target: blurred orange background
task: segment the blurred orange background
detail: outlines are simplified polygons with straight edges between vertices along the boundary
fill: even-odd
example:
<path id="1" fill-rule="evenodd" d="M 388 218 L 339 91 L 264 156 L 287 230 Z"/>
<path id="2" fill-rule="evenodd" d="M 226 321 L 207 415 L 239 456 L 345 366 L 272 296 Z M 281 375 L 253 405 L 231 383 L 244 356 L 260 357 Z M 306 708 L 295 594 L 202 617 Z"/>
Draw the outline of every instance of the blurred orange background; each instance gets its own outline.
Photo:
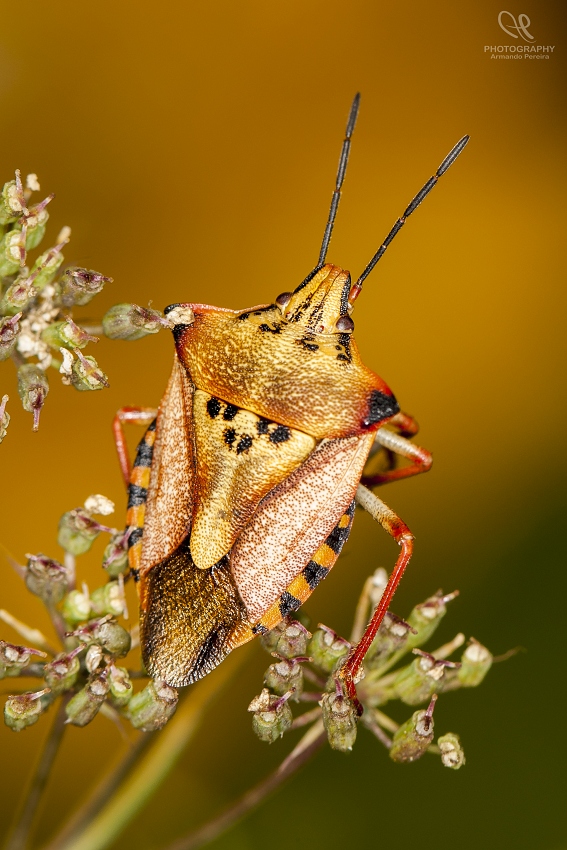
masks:
<path id="1" fill-rule="evenodd" d="M 66 223 L 74 231 L 65 259 L 112 276 L 115 282 L 77 315 L 99 316 L 116 301 L 133 301 L 161 309 L 171 302 L 193 301 L 240 309 L 268 300 L 298 284 L 317 259 L 352 94 L 362 91 L 361 110 L 329 260 L 358 274 L 409 201 L 464 132 L 472 136 L 466 151 L 399 235 L 366 284 L 354 314 L 360 352 L 421 424 L 420 442 L 435 453 L 431 474 L 382 489 L 381 495 L 417 534 L 416 554 L 393 608 L 400 616 L 439 587 L 461 590 L 442 626 L 437 644 L 461 630 L 487 644 L 495 654 L 521 644 L 528 652 L 494 668 L 480 689 L 442 697 L 436 711 L 437 730 L 460 733 L 469 763 L 455 774 L 428 757 L 413 766 L 393 765 L 379 744 L 362 730 L 351 756 L 324 751 L 278 795 L 212 846 L 222 848 L 288 847 L 401 846 L 558 850 L 564 846 L 564 691 L 559 627 L 564 618 L 565 402 L 565 6 L 531 0 L 510 12 L 528 14 L 536 44 L 556 46 L 549 59 L 493 60 L 483 47 L 520 42 L 498 28 L 499 3 L 337 2 L 156 3 L 62 2 L 4 6 L 0 39 L 0 94 L 3 119 L 2 183 L 18 169 L 38 173 L 43 193 L 55 191 L 46 246 Z M 121 526 L 125 501 L 109 424 L 120 405 L 158 405 L 174 350 L 167 332 L 132 344 L 101 340 L 93 353 L 110 377 L 111 390 L 87 395 L 62 386 L 54 372 L 39 434 L 31 433 L 31 416 L 20 410 L 12 368 L 3 366 L 0 391 L 10 393 L 12 422 L 2 448 L 2 543 L 18 559 L 38 550 L 60 559 L 55 530 L 60 515 L 97 491 L 115 500 Z M 156 849 L 211 815 L 279 763 L 292 746 L 290 737 L 269 748 L 254 739 L 245 707 L 259 690 L 267 656 L 254 646 L 240 679 L 227 689 L 165 785 L 115 846 Z M 101 716 L 85 730 L 69 729 L 41 817 L 39 836 L 45 839 L 124 745 L 117 729 Z M 340 562 L 306 607 L 311 619 L 347 633 L 361 584 L 374 567 L 393 565 L 397 547 L 362 514 Z M 49 724 L 46 718 L 18 736 L 1 728 L 0 824 L 5 831 Z M 0 606 L 47 630 L 42 610 L 3 563 Z M 91 589 L 102 583 L 99 544 L 78 565 Z M 17 639 L 6 626 L 1 637 Z"/>

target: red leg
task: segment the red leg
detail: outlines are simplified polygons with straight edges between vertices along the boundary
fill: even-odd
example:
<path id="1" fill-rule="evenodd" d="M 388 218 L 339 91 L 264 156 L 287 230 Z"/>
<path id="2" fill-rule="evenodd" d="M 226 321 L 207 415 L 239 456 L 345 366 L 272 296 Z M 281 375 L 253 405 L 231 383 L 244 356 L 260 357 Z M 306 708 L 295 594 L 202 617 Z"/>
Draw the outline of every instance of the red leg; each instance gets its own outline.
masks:
<path id="1" fill-rule="evenodd" d="M 384 448 L 392 459 L 399 455 L 413 462 L 410 465 L 399 469 L 388 469 L 380 473 L 372 475 L 363 475 L 362 480 L 363 484 L 370 487 L 413 476 L 429 470 L 432 464 L 432 456 L 427 450 L 413 444 L 406 438 L 415 435 L 418 431 L 418 426 L 416 421 L 408 415 L 400 412 L 388 422 L 388 424 L 376 432 L 376 445 Z M 391 425 L 399 429 L 399 433 L 390 430 Z"/>
<path id="2" fill-rule="evenodd" d="M 359 485 L 356 495 L 356 500 L 396 541 L 402 548 L 380 601 L 361 639 L 351 651 L 346 661 L 338 673 L 338 677 L 344 682 L 348 696 L 352 699 L 361 714 L 362 708 L 357 698 L 354 681 L 366 654 L 378 630 L 413 552 L 413 535 L 405 524 L 387 505 L 364 486 Z"/>
<path id="3" fill-rule="evenodd" d="M 120 466 L 123 477 L 127 488 L 130 482 L 131 466 L 123 425 L 127 423 L 139 425 L 147 425 L 156 417 L 157 412 L 154 408 L 132 407 L 124 407 L 117 411 L 113 421 L 113 433 Z"/>

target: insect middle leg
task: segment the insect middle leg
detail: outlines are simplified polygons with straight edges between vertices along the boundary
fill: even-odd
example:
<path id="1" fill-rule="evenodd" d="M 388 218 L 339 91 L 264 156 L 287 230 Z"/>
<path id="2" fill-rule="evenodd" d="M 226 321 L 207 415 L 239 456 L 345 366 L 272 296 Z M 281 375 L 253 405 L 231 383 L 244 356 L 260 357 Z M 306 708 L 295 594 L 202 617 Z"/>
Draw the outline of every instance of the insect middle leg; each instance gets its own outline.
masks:
<path id="1" fill-rule="evenodd" d="M 356 501 L 400 544 L 401 550 L 386 587 L 367 627 L 358 643 L 351 651 L 346 661 L 338 672 L 338 676 L 344 683 L 348 694 L 361 714 L 362 709 L 356 695 L 354 680 L 366 654 L 376 635 L 413 552 L 413 535 L 403 521 L 381 500 L 363 485 L 359 485 L 356 494 Z"/>
<path id="2" fill-rule="evenodd" d="M 423 448 L 412 443 L 408 438 L 418 433 L 418 425 L 414 418 L 407 414 L 400 412 L 389 421 L 387 426 L 381 428 L 376 432 L 375 445 L 384 448 L 387 452 L 391 467 L 380 473 L 371 475 L 363 475 L 361 480 L 364 485 L 371 487 L 416 475 L 429 470 L 432 464 L 432 457 L 430 452 Z M 404 457 L 411 461 L 410 465 L 398 469 L 394 468 L 396 455 Z M 398 434 L 389 429 L 393 426 L 397 429 Z"/>
<path id="3" fill-rule="evenodd" d="M 131 470 L 131 463 L 129 458 L 124 429 L 124 424 L 147 425 L 153 421 L 157 415 L 157 410 L 152 408 L 138 407 L 125 407 L 118 410 L 113 421 L 113 433 L 122 475 L 127 488 L 130 484 Z"/>

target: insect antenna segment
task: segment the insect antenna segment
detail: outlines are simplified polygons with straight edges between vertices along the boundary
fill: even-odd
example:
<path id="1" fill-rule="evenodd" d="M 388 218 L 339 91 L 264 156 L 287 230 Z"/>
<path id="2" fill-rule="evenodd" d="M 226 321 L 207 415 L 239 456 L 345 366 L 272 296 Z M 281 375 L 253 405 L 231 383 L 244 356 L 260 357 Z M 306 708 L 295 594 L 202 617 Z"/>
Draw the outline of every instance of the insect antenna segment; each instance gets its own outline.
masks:
<path id="1" fill-rule="evenodd" d="M 324 264 L 331 238 L 341 194 L 342 185 L 344 181 L 350 150 L 352 136 L 355 126 L 359 109 L 360 99 L 360 93 L 357 93 L 353 100 L 350 111 L 340 156 L 336 179 L 336 186 L 333 194 L 327 222 L 325 229 L 319 256 L 319 260 L 317 265 L 315 271 L 319 270 Z"/>
<path id="2" fill-rule="evenodd" d="M 352 305 L 361 291 L 363 282 L 373 269 L 404 224 L 407 218 L 412 214 L 434 187 L 441 176 L 446 172 L 456 159 L 469 141 L 469 136 L 465 135 L 452 149 L 442 162 L 436 172 L 425 184 L 412 200 L 402 215 L 396 222 L 375 254 L 351 289 L 349 296 L 349 301 Z"/>

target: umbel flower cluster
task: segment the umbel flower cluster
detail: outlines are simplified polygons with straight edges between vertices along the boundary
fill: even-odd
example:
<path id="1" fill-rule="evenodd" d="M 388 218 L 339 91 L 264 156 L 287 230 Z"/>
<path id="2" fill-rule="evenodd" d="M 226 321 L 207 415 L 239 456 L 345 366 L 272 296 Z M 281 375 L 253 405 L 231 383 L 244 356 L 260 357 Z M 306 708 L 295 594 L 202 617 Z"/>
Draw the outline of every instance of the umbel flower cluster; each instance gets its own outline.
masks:
<path id="1" fill-rule="evenodd" d="M 444 765 L 456 769 L 465 763 L 459 737 L 451 732 L 434 740 L 434 705 L 440 693 L 479 685 L 492 665 L 493 655 L 472 638 L 457 662 L 447 659 L 466 642 L 463 633 L 431 653 L 420 649 L 434 633 L 456 593 L 443 595 L 440 591 L 412 610 L 406 622 L 389 612 L 365 660 L 363 674 L 356 687 L 364 711 L 360 719 L 334 674 L 362 631 L 387 582 L 387 574 L 381 567 L 366 582 L 358 604 L 350 642 L 322 624 L 312 633 L 298 620 L 287 619 L 260 640 L 274 660 L 264 675 L 265 688 L 252 701 L 253 729 L 262 741 L 273 742 L 290 729 L 312 724 L 315 733 L 324 729 L 332 748 L 344 751 L 352 749 L 360 723 L 368 728 L 388 749 L 393 761 L 412 763 L 428 751 L 439 754 Z M 63 564 L 43 554 L 29 555 L 26 567 L 15 564 L 30 592 L 40 598 L 47 609 L 62 647 L 57 650 L 40 631 L 22 622 L 6 611 L 0 609 L 0 619 L 18 631 L 30 646 L 0 641 L 0 678 L 33 678 L 42 682 L 36 689 L 8 696 L 4 709 L 5 723 L 16 732 L 35 723 L 62 696 L 68 723 L 85 727 L 100 712 L 120 722 L 125 721 L 145 732 L 161 728 L 173 714 L 178 703 L 178 691 L 162 682 L 149 679 L 143 669 L 131 670 L 119 663 L 137 644 L 137 628 L 127 629 L 122 618 L 128 615 L 123 585 L 128 578 L 127 534 L 98 521 L 114 512 L 113 504 L 103 496 L 90 496 L 83 506 L 65 513 L 59 522 L 58 542 L 65 552 Z M 109 537 L 102 559 L 107 581 L 93 591 L 76 582 L 76 558 L 87 552 L 101 533 Z M 415 710 L 403 725 L 398 725 L 381 709 L 394 699 Z M 291 705 L 310 704 L 314 706 L 294 718 Z"/>
<path id="2" fill-rule="evenodd" d="M 36 174 L 28 174 L 23 184 L 19 171 L 15 171 L 15 179 L 5 183 L 0 194 L 0 361 L 11 359 L 17 368 L 19 396 L 24 409 L 33 414 L 33 429 L 38 430 L 41 410 L 49 390 L 48 372 L 52 369 L 59 372 L 62 382 L 80 391 L 100 390 L 108 386 L 108 378 L 92 355 L 82 353 L 86 346 L 98 339 L 73 320 L 73 308 L 85 306 L 113 279 L 96 271 L 75 266 L 64 267 L 63 250 L 70 240 L 71 230 L 65 226 L 56 238 L 54 246 L 41 252 L 37 250 L 44 237 L 49 216 L 47 207 L 54 196 L 50 195 L 38 203 L 32 203 L 32 194 L 41 190 Z M 130 304 L 118 304 L 107 313 L 100 328 L 94 329 L 112 338 L 135 339 L 170 325 L 157 311 Z M 5 395 L 0 398 L 0 443 L 5 436 L 10 418 L 6 408 L 9 397 Z"/>

